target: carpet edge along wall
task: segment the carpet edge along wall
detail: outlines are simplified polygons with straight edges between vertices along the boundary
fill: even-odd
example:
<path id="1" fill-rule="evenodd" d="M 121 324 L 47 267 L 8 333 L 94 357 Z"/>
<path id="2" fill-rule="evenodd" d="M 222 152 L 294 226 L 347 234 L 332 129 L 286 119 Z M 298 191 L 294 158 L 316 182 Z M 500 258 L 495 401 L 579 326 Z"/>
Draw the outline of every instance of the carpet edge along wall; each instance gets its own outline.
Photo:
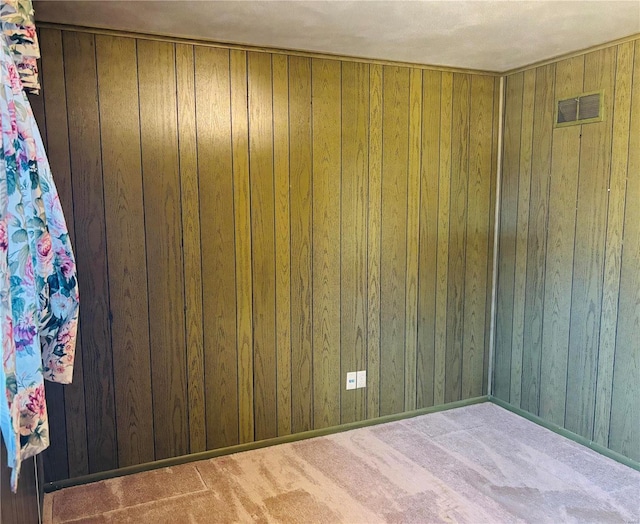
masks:
<path id="1" fill-rule="evenodd" d="M 30 98 L 43 135 L 76 252 L 82 300 L 77 367 L 72 386 L 47 385 L 52 446 L 45 456 L 45 476 L 49 482 L 477 397 L 487 393 L 487 376 L 499 78 L 489 76 L 261 52 L 44 28 L 40 31 L 43 96 Z M 345 391 L 346 372 L 367 369 L 367 388 Z"/>
<path id="2" fill-rule="evenodd" d="M 638 462 L 640 458 L 640 338 L 640 206 L 640 40 L 634 40 L 507 76 L 497 300 L 494 395 L 503 401 Z M 555 100 L 596 91 L 603 91 L 603 122 L 554 129 Z"/>

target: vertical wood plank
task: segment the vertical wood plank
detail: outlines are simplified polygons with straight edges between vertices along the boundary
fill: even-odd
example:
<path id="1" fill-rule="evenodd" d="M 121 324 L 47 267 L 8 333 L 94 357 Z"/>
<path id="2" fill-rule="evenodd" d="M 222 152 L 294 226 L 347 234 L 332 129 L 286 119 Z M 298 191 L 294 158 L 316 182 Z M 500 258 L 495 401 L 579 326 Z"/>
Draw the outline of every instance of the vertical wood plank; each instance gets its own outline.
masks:
<path id="1" fill-rule="evenodd" d="M 46 137 L 47 152 L 50 166 L 55 177 L 55 181 L 62 208 L 67 219 L 71 240 L 74 241 L 74 220 L 72 177 L 70 166 L 69 147 L 68 111 L 62 33 L 59 29 L 44 29 L 39 33 L 43 49 L 42 54 L 42 83 L 47 89 L 46 94 L 43 87 L 43 107 L 45 119 L 50 121 L 52 129 L 57 131 Z"/>
<path id="2" fill-rule="evenodd" d="M 504 129 L 500 223 L 500 238 L 498 264 L 497 302 L 495 332 L 494 375 L 494 395 L 509 402 L 510 390 L 512 329 L 513 311 L 516 234 L 520 153 L 520 141 L 523 87 L 523 73 L 507 76 L 505 91 L 505 118 Z"/>
<path id="3" fill-rule="evenodd" d="M 69 156 L 66 94 L 64 80 L 64 69 L 61 31 L 52 29 L 40 30 L 40 41 L 43 46 L 42 83 L 48 89 L 42 91 L 44 115 L 49 117 L 56 132 L 52 133 L 51 144 L 47 141 L 46 150 L 58 192 L 60 202 L 68 224 L 70 236 L 73 243 L 73 232 L 74 220 L 72 200 L 72 181 Z M 68 476 L 70 468 L 75 467 L 78 459 L 82 462 L 82 453 L 73 458 L 74 449 L 68 447 L 67 436 L 74 430 L 68 424 L 66 413 L 65 389 L 62 385 L 45 381 L 45 389 L 50 423 L 49 427 L 51 446 L 42 454 L 48 478 L 58 480 L 60 475 Z M 76 454 L 84 448 L 84 463 L 86 467 L 86 434 L 77 449 Z M 81 336 L 79 336 L 77 352 L 81 360 Z M 74 378 L 78 377 L 79 369 L 74 365 Z M 77 388 L 74 380 L 73 387 Z"/>
<path id="4" fill-rule="evenodd" d="M 28 94 L 28 99 L 37 124 L 46 149 L 47 147 L 47 143 L 46 122 L 44 102 L 44 76 L 41 65 L 41 70 L 40 72 L 42 76 L 41 86 L 41 90 L 39 95 Z"/>
<path id="5" fill-rule="evenodd" d="M 202 292 L 202 275 L 200 233 L 200 197 L 198 189 L 198 162 L 197 153 L 194 63 L 194 46 L 177 44 L 176 53 L 177 108 L 182 219 L 185 313 L 189 430 L 189 449 L 191 453 L 206 451 L 206 426 L 205 403 Z"/>
<path id="6" fill-rule="evenodd" d="M 237 444 L 239 440 L 238 425 L 238 391 L 236 333 L 236 290 L 234 230 L 234 198 L 231 150 L 231 133 L 229 59 L 229 50 L 195 47 L 195 70 L 196 122 L 200 207 L 204 334 L 204 350 L 207 438 L 207 449 Z"/>
<path id="7" fill-rule="evenodd" d="M 292 416 L 291 427 L 293 433 L 313 429 L 313 396 L 312 327 L 313 323 L 312 298 L 312 164 L 311 119 L 311 59 L 291 56 L 289 60 L 289 75 L 290 171 L 291 181 L 290 192 L 291 226 L 291 293 L 292 401 Z"/>
<path id="8" fill-rule="evenodd" d="M 462 381 L 462 351 L 464 328 L 464 281 L 466 250 L 467 199 L 469 168 L 469 120 L 470 98 L 470 80 L 468 75 L 455 73 L 453 79 L 453 102 L 452 143 L 450 201 L 449 258 L 447 304 L 447 339 L 446 350 L 445 403 L 461 399 Z"/>
<path id="9" fill-rule="evenodd" d="M 619 308 L 621 258 L 629 149 L 632 80 L 634 53 L 634 42 L 629 42 L 618 46 L 615 82 L 615 92 L 604 96 L 614 96 L 613 107 L 613 123 L 611 153 L 611 170 L 608 187 L 609 194 L 604 266 L 602 309 L 600 322 L 599 345 L 595 402 L 593 441 L 604 446 L 608 446 L 614 364 L 616 328 Z"/>
<path id="10" fill-rule="evenodd" d="M 38 497 L 35 464 L 36 457 L 27 458 L 21 465 L 20 479 L 16 493 L 11 492 L 11 472 L 7 463 L 7 452 L 5 447 L 4 440 L 0 439 L 0 522 L 11 524 L 32 523 L 39 522 L 41 517 L 38 510 Z"/>
<path id="11" fill-rule="evenodd" d="M 441 94 L 442 72 L 424 70 L 423 76 L 422 126 L 420 202 L 419 274 L 417 360 L 416 369 L 417 379 L 416 386 L 417 390 L 416 409 L 434 405 L 434 359 L 435 343 L 437 242 L 438 214 L 438 176 L 440 160 Z"/>
<path id="12" fill-rule="evenodd" d="M 381 260 L 380 266 L 381 286 L 380 416 L 401 412 L 404 408 L 405 336 L 406 272 L 408 156 L 409 144 L 408 130 L 409 126 L 409 69 L 385 65 L 383 69 L 382 162 Z"/>
<path id="13" fill-rule="evenodd" d="M 368 176 L 369 64 L 342 62 L 342 180 L 341 203 L 342 209 L 341 232 L 341 338 L 340 342 L 341 358 L 340 389 L 348 371 L 366 370 L 367 330 L 367 242 Z M 366 412 L 366 389 L 357 389 L 352 391 L 343 391 L 341 398 L 341 423 L 364 420 Z"/>
<path id="14" fill-rule="evenodd" d="M 434 368 L 434 405 L 444 404 L 445 400 L 446 353 L 447 345 L 447 306 L 449 255 L 450 190 L 452 137 L 453 73 L 443 72 L 441 86 L 440 152 L 439 161 L 437 247 L 435 341 Z"/>
<path id="15" fill-rule="evenodd" d="M 252 268 L 253 279 L 254 378 L 255 439 L 259 440 L 277 436 L 277 417 L 276 402 L 277 384 L 276 349 L 275 238 L 274 179 L 272 89 L 271 55 L 264 53 L 248 53 L 248 87 L 251 208 Z"/>
<path id="16" fill-rule="evenodd" d="M 552 139 L 555 100 L 554 96 L 555 84 L 555 63 L 536 69 L 533 134 L 531 154 L 531 182 L 529 200 L 529 224 L 527 254 L 527 271 L 525 300 L 521 396 L 520 401 L 521 407 L 535 414 L 539 412 L 539 392 L 544 298 L 546 249 L 548 218 L 549 184 L 551 165 Z"/>
<path id="17" fill-rule="evenodd" d="M 406 279 L 405 332 L 406 340 L 404 381 L 405 391 L 404 410 L 416 410 L 417 392 L 417 363 L 418 311 L 419 246 L 420 232 L 420 204 L 422 117 L 422 71 L 417 69 L 410 69 L 409 101 L 409 137 L 407 197 L 407 256 Z"/>
<path id="18" fill-rule="evenodd" d="M 630 132 L 626 205 L 625 209 L 623 245 L 621 266 L 619 306 L 612 396 L 609 446 L 612 450 L 622 453 L 636 461 L 640 461 L 640 412 L 638 408 L 637 389 L 640 382 L 640 346 L 637 335 L 640 331 L 640 206 L 635 205 L 640 199 L 640 149 L 638 142 L 640 131 L 640 41 L 636 40 L 635 45 Z"/>
<path id="19" fill-rule="evenodd" d="M 291 281 L 291 248 L 290 203 L 289 152 L 289 91 L 288 60 L 286 56 L 273 54 L 272 58 L 273 78 L 273 144 L 276 209 L 275 213 L 276 279 L 276 313 L 277 381 L 278 394 L 277 401 L 278 425 L 278 436 L 291 434 Z"/>
<path id="20" fill-rule="evenodd" d="M 515 246 L 514 290 L 511 352 L 510 403 L 520 408 L 522 385 L 522 370 L 524 335 L 524 324 L 526 289 L 526 276 L 530 199 L 533 131 L 535 91 L 535 70 L 524 71 L 522 102 L 519 171 L 516 233 Z"/>
<path id="21" fill-rule="evenodd" d="M 367 246 L 367 308 L 368 312 L 367 329 L 367 419 L 379 417 L 380 411 L 380 296 L 380 284 L 381 270 L 380 265 L 381 247 L 382 143 L 383 85 L 383 69 L 381 65 L 371 64 L 370 68 L 369 87 L 369 188 L 368 211 Z"/>
<path id="22" fill-rule="evenodd" d="M 253 310 L 252 249 L 253 243 L 251 223 L 251 196 L 249 161 L 249 145 L 247 79 L 247 55 L 245 51 L 231 50 L 229 71 L 230 79 L 233 194 L 235 237 L 237 360 L 237 371 L 239 438 L 240 443 L 253 441 L 255 437 L 255 408 L 253 337 Z"/>
<path id="23" fill-rule="evenodd" d="M 540 400 L 540 417 L 560 425 L 564 424 L 566 393 L 567 359 L 568 353 L 573 261 L 579 158 L 575 153 L 580 147 L 580 125 L 554 129 L 553 137 L 549 208 L 549 225 L 547 239 L 543 333 L 541 359 Z M 580 92 L 583 86 L 584 56 L 558 62 L 556 69 L 556 99 L 573 95 Z"/>
<path id="24" fill-rule="evenodd" d="M 462 398 L 476 397 L 482 395 L 483 387 L 483 369 L 485 346 L 485 312 L 487 288 L 487 269 L 491 264 L 487 257 L 487 245 L 492 236 L 489 230 L 491 199 L 492 159 L 494 83 L 494 78 L 474 75 L 470 79 L 471 84 L 469 128 L 469 177 L 467 211 L 467 230 L 464 295 L 464 332 L 462 362 Z"/>
<path id="25" fill-rule="evenodd" d="M 74 248 L 78 270 L 78 282 L 81 293 L 79 330 L 84 344 L 82 351 L 85 399 L 85 413 L 81 423 L 86 424 L 89 473 L 118 468 L 114 381 L 111 336 L 109 320 L 110 313 L 105 214 L 105 199 L 103 183 L 103 165 L 101 153 L 100 120 L 94 35 L 64 31 L 63 35 L 67 97 L 74 101 L 68 107 L 70 166 L 73 173 L 74 212 L 76 235 Z M 100 413 L 99 417 L 87 416 L 86 413 Z"/>
<path id="26" fill-rule="evenodd" d="M 567 400 L 564 424 L 567 429 L 588 438 L 592 438 L 594 413 L 601 309 L 608 195 L 607 189 L 610 175 L 611 141 L 614 85 L 616 60 L 616 47 L 612 47 L 585 55 L 583 91 L 587 92 L 602 89 L 608 94 L 601 101 L 605 117 L 603 121 L 595 125 L 583 125 L 581 140 L 574 254 L 572 299 L 568 358 L 570 363 L 567 376 Z"/>
<path id="27" fill-rule="evenodd" d="M 182 239 L 176 98 L 176 77 L 165 72 L 175 71 L 175 46 L 170 43 L 141 40 L 137 44 L 139 91 L 144 95 L 140 97 L 140 123 L 147 265 L 147 271 L 154 284 L 148 287 L 149 304 L 151 352 L 154 428 L 156 459 L 185 455 L 189 449 L 186 375 L 187 371 L 186 354 L 182 349 L 185 343 Z"/>
<path id="28" fill-rule="evenodd" d="M 152 461 L 155 457 L 151 383 L 146 257 L 144 227 L 139 121 L 135 117 L 139 112 L 137 74 L 136 43 L 134 39 L 96 35 L 97 64 L 103 165 L 110 296 L 110 314 L 112 318 L 112 342 L 119 463 L 120 467 Z"/>
<path id="29" fill-rule="evenodd" d="M 341 110 L 341 65 L 337 60 L 312 59 L 313 181 L 312 187 L 313 195 L 313 344 L 314 428 L 330 427 L 340 423 L 340 395 L 341 391 L 340 360 L 340 226 L 341 136 L 340 132 Z"/>

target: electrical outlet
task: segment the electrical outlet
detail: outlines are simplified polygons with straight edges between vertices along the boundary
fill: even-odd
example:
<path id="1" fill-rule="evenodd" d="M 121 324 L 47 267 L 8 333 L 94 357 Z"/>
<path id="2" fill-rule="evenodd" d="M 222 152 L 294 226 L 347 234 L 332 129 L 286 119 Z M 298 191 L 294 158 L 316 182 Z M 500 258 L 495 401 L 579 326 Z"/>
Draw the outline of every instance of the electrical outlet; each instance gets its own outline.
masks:
<path id="1" fill-rule="evenodd" d="M 347 374 L 346 387 L 347 390 L 356 389 L 356 383 L 357 381 L 356 372 L 348 372 Z"/>
<path id="2" fill-rule="evenodd" d="M 362 388 L 366 387 L 366 370 L 362 370 L 357 372 L 356 385 L 357 388 Z"/>

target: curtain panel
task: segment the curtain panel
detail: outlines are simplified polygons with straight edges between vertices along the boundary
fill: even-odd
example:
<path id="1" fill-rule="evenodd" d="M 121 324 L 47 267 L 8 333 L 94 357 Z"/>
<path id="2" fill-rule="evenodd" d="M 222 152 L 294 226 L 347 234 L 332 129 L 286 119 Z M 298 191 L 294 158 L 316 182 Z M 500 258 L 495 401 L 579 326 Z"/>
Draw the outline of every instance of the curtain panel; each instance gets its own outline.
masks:
<path id="1" fill-rule="evenodd" d="M 48 418 L 45 400 L 44 379 L 67 384 L 72 380 L 78 317 L 78 291 L 75 262 L 65 221 L 40 134 L 24 89 L 24 78 L 31 87 L 37 86 L 37 70 L 21 66 L 20 54 L 7 36 L 4 19 L 2 19 L 4 38 L 0 38 L 0 75 L 2 79 L 0 94 L 1 147 L 0 152 L 0 333 L 2 341 L 2 365 L 0 369 L 0 384 L 4 384 L 5 394 L 0 397 L 0 427 L 8 455 L 8 464 L 12 469 L 12 489 L 16 491 L 21 462 L 45 449 L 49 444 Z M 15 2 L 24 12 L 30 2 Z M 0 10 L 5 16 L 7 8 L 4 2 Z"/>

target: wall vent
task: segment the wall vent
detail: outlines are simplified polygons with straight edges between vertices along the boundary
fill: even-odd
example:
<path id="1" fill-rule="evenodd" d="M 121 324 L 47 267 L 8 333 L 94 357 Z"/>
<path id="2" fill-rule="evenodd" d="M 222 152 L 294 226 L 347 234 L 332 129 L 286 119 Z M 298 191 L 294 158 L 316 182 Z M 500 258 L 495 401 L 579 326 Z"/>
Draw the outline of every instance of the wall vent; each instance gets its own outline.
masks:
<path id="1" fill-rule="evenodd" d="M 561 127 L 573 125 L 578 125 L 595 122 L 599 122 L 603 120 L 603 108 L 602 104 L 603 96 L 603 92 L 586 93 L 569 98 L 557 101 L 555 127 Z"/>

